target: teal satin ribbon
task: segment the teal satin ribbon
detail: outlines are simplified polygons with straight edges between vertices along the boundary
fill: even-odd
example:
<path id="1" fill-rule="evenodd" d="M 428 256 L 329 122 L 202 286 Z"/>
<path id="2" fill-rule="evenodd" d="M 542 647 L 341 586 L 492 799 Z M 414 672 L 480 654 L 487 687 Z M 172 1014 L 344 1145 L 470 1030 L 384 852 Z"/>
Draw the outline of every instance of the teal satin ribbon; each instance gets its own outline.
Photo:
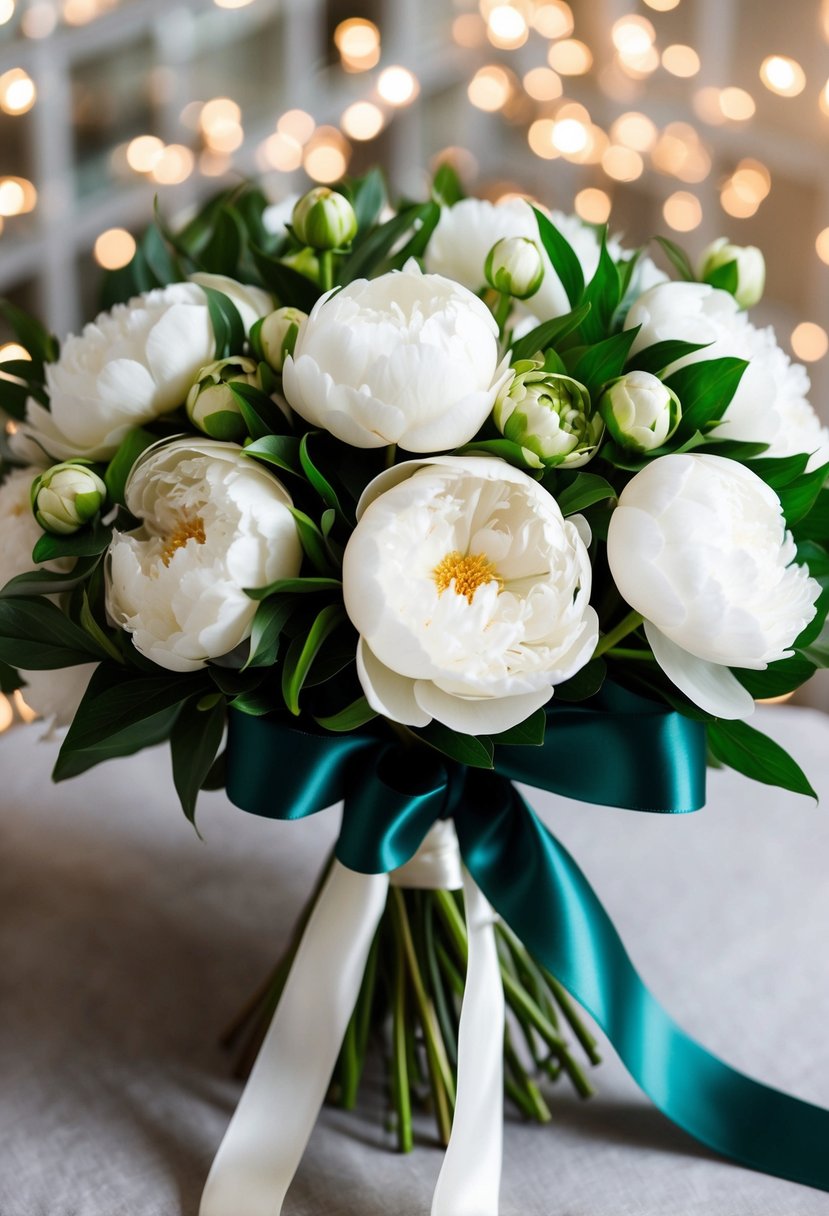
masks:
<path id="1" fill-rule="evenodd" d="M 593 1016 L 640 1087 L 672 1121 L 721 1155 L 766 1173 L 829 1191 L 829 1111 L 774 1090 L 728 1067 L 684 1033 L 645 987 L 601 903 L 579 867 L 511 784 L 511 778 L 586 801 L 666 813 L 690 812 L 704 803 L 705 756 L 703 728 L 613 688 L 591 708 L 554 710 L 542 748 L 504 748 L 495 773 L 442 763 L 437 753 L 409 753 L 375 735 L 314 735 L 294 729 L 281 718 L 231 714 L 228 747 L 228 795 L 245 811 L 280 819 L 302 818 L 344 799 L 344 814 L 335 853 L 343 864 L 362 873 L 388 872 L 410 860 L 436 819 L 454 819 L 464 863 L 494 908 L 536 957 Z"/>

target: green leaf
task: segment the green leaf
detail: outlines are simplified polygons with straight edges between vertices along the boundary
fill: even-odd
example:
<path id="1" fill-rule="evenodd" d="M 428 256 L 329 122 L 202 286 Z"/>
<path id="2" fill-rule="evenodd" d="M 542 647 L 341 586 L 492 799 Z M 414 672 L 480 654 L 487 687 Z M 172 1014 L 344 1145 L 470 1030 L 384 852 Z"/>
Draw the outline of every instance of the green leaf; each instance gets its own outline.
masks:
<path id="1" fill-rule="evenodd" d="M 664 340 L 641 350 L 629 358 L 629 365 L 631 370 L 641 370 L 657 375 L 678 360 L 705 348 L 712 344 L 708 343 L 696 343 L 677 340 Z"/>
<path id="2" fill-rule="evenodd" d="M 659 236 L 655 238 L 682 279 L 692 282 L 696 281 L 696 276 L 687 254 L 682 248 L 666 238 Z"/>
<path id="3" fill-rule="evenodd" d="M 585 302 L 566 315 L 544 322 L 524 336 L 514 345 L 511 358 L 513 363 L 531 358 L 539 352 L 544 352 L 549 348 L 558 346 L 564 339 L 578 328 L 589 314 L 591 307 L 590 302 Z"/>
<path id="4" fill-rule="evenodd" d="M 432 202 L 427 205 L 419 226 L 407 242 L 389 260 L 388 269 L 401 269 L 411 257 L 421 258 L 427 247 L 432 235 L 440 220 L 441 208 L 436 202 Z"/>
<path id="5" fill-rule="evenodd" d="M 207 243 L 200 251 L 200 262 L 209 272 L 234 278 L 238 277 L 238 268 L 244 242 L 244 231 L 238 215 L 232 206 L 227 205 L 220 208 L 216 216 L 213 231 Z M 242 348 L 236 348 L 228 353 L 237 353 Z"/>
<path id="6" fill-rule="evenodd" d="M 282 432 L 287 428 L 287 422 L 280 408 L 266 393 L 254 386 L 238 381 L 229 381 L 228 385 L 252 439 L 258 441 Z"/>
<path id="7" fill-rule="evenodd" d="M 300 462 L 308 480 L 327 506 L 343 517 L 344 513 L 335 490 L 310 456 L 308 446 L 311 439 L 322 434 L 318 432 L 306 432 L 301 439 L 299 451 Z"/>
<path id="8" fill-rule="evenodd" d="M 260 603 L 253 619 L 249 657 L 242 670 L 257 667 L 268 667 L 275 664 L 279 649 L 281 636 L 285 625 L 296 607 L 296 602 L 289 596 L 276 596 Z M 257 593 L 250 598 L 259 598 Z"/>
<path id="9" fill-rule="evenodd" d="M 829 540 L 829 488 L 820 491 L 810 511 L 798 521 L 793 530 L 798 542 L 813 541 L 826 544 Z"/>
<path id="10" fill-rule="evenodd" d="M 462 764 L 477 768 L 492 769 L 494 765 L 494 743 L 486 736 L 478 737 L 459 733 L 434 720 L 430 724 L 413 732 L 419 738 L 436 750 Z"/>
<path id="11" fill-rule="evenodd" d="M 803 476 L 793 483 L 779 490 L 778 493 L 786 520 L 790 527 L 796 524 L 809 514 L 822 491 L 829 473 L 829 464 L 826 464 Z"/>
<path id="12" fill-rule="evenodd" d="M 6 299 L 0 299 L 0 315 L 13 331 L 18 341 L 27 351 L 37 365 L 56 361 L 59 355 L 59 344 L 57 339 L 47 331 L 38 320 Z"/>
<path id="13" fill-rule="evenodd" d="M 49 570 L 36 570 L 19 575 L 9 581 L 0 591 L 0 598 L 24 596 L 48 596 L 72 590 L 88 579 L 97 566 L 100 559 L 98 555 L 79 558 L 70 572 L 60 573 Z"/>
<path id="14" fill-rule="evenodd" d="M 354 247 L 353 251 L 341 268 L 338 278 L 343 285 L 356 279 L 370 276 L 390 253 L 395 244 L 408 232 L 412 229 L 417 221 L 426 217 L 432 203 L 411 206 L 382 225 L 377 227 Z"/>
<path id="15" fill-rule="evenodd" d="M 245 336 L 244 323 L 234 303 L 223 293 L 214 288 L 201 285 L 206 295 L 209 314 L 215 340 L 215 356 L 217 360 L 240 354 L 244 350 Z"/>
<path id="16" fill-rule="evenodd" d="M 621 299 L 621 284 L 618 270 L 606 246 L 607 228 L 602 231 L 601 245 L 598 265 L 595 274 L 584 290 L 584 301 L 592 303 L 591 310 L 580 327 L 580 332 L 586 344 L 600 343 L 609 333 L 613 319 Z"/>
<path id="17" fill-rule="evenodd" d="M 754 460 L 768 450 L 768 444 L 754 443 L 724 439 L 717 439 L 715 431 L 713 434 L 705 437 L 705 442 L 698 446 L 697 450 L 735 460 L 744 463 Z"/>
<path id="18" fill-rule="evenodd" d="M 24 686 L 24 680 L 16 669 L 9 664 L 0 662 L 0 692 L 7 695 Z"/>
<path id="19" fill-rule="evenodd" d="M 122 441 L 106 470 L 104 478 L 110 500 L 123 506 L 126 482 L 138 457 L 148 448 L 157 441 L 157 437 L 142 427 L 131 429 Z"/>
<path id="20" fill-rule="evenodd" d="M 357 219 L 359 232 L 374 227 L 387 200 L 386 184 L 382 170 L 376 167 L 370 170 L 365 176 L 351 183 L 351 200 Z"/>
<path id="21" fill-rule="evenodd" d="M 327 577 L 336 573 L 336 569 L 328 550 L 326 539 L 318 527 L 308 515 L 294 507 L 288 507 L 296 522 L 300 542 L 304 552 L 316 570 Z"/>
<path id="22" fill-rule="evenodd" d="M 79 617 L 81 626 L 108 657 L 117 663 L 123 664 L 124 660 L 121 654 L 93 615 L 89 600 L 88 591 L 84 589 Z"/>
<path id="23" fill-rule="evenodd" d="M 465 194 L 459 177 L 456 171 L 448 161 L 444 161 L 436 171 L 432 184 L 432 195 L 435 201 L 443 206 L 451 207 L 464 198 Z"/>
<path id="24" fill-rule="evenodd" d="M 179 711 L 180 706 L 176 705 L 136 723 L 117 734 L 85 749 L 61 750 L 53 770 L 52 779 L 57 782 L 75 777 L 108 760 L 130 755 L 146 748 L 155 746 L 168 739 Z"/>
<path id="25" fill-rule="evenodd" d="M 547 721 L 547 717 L 544 709 L 540 708 L 522 722 L 508 730 L 492 736 L 492 743 L 498 746 L 539 746 L 543 745 Z"/>
<path id="26" fill-rule="evenodd" d="M 26 670 L 47 670 L 99 661 L 107 657 L 106 652 L 85 631 L 71 620 L 54 604 L 46 598 L 21 596 L 0 599 L 0 660 Z"/>
<path id="27" fill-rule="evenodd" d="M 779 491 L 804 475 L 806 467 L 809 461 L 809 454 L 803 453 L 785 457 L 752 460 L 747 466 L 773 489 Z"/>
<path id="28" fill-rule="evenodd" d="M 73 534 L 64 536 L 45 534 L 37 541 L 34 547 L 32 557 L 37 564 L 69 557 L 87 557 L 100 555 L 109 545 L 112 535 L 112 526 L 103 524 L 97 519 L 92 525 Z"/>
<path id="29" fill-rule="evenodd" d="M 266 252 L 257 245 L 251 243 L 250 250 L 252 257 L 265 285 L 278 299 L 281 306 L 291 305 L 309 314 L 322 293 L 319 284 Z"/>
<path id="30" fill-rule="evenodd" d="M 571 373 L 574 379 L 585 385 L 592 397 L 596 397 L 605 383 L 621 375 L 631 346 L 638 332 L 639 326 L 621 332 L 591 346 L 578 359 Z"/>
<path id="31" fill-rule="evenodd" d="M 356 730 L 378 716 L 369 705 L 365 697 L 361 696 L 349 705 L 335 714 L 324 717 L 315 717 L 317 724 L 327 730 L 334 732 L 348 732 Z"/>
<path id="32" fill-rule="evenodd" d="M 736 259 L 723 264 L 712 271 L 706 274 L 704 281 L 713 287 L 727 292 L 733 295 L 737 292 L 739 280 L 738 265 Z"/>
<path id="33" fill-rule="evenodd" d="M 764 670 L 732 669 L 740 682 L 757 701 L 782 696 L 800 687 L 808 681 L 814 673 L 816 667 L 804 657 L 796 656 L 772 663 Z"/>
<path id="34" fill-rule="evenodd" d="M 824 586 L 815 606 L 815 614 L 811 621 L 794 641 L 792 648 L 799 652 L 803 652 L 816 641 L 823 630 L 829 610 L 829 587 Z"/>
<path id="35" fill-rule="evenodd" d="M 344 609 L 338 604 L 331 604 L 322 609 L 315 619 L 307 635 L 298 637 L 293 640 L 286 656 L 282 674 L 282 691 L 286 705 L 290 712 L 296 716 L 300 714 L 299 696 L 314 660 L 327 638 L 345 618 Z"/>
<path id="36" fill-rule="evenodd" d="M 270 434 L 256 440 L 243 449 L 243 455 L 263 462 L 294 474 L 299 473 L 299 440 L 291 436 L 277 436 Z"/>
<path id="37" fill-rule="evenodd" d="M 740 720 L 730 721 L 718 720 L 707 725 L 709 746 L 714 756 L 724 764 L 757 781 L 811 797 L 817 801 L 817 796 L 805 775 L 797 764 L 776 742 Z"/>
<path id="38" fill-rule="evenodd" d="M 510 464 L 532 474 L 543 467 L 542 461 L 529 450 L 507 439 L 473 441 L 459 450 L 460 454 L 465 455 L 479 453 L 490 456 L 496 456 L 506 461 Z"/>
<path id="39" fill-rule="evenodd" d="M 598 693 L 602 686 L 606 677 L 606 662 L 601 658 L 591 660 L 572 677 L 555 688 L 555 702 L 578 702 L 586 700 Z"/>
<path id="40" fill-rule="evenodd" d="M 142 255 L 154 276 L 160 286 L 166 286 L 182 280 L 184 276 L 180 267 L 170 252 L 161 230 L 155 221 L 146 230 L 139 244 Z"/>
<path id="41" fill-rule="evenodd" d="M 26 417 L 26 405 L 31 394 L 28 385 L 19 384 L 13 381 L 0 376 L 0 408 L 11 417 L 18 421 L 24 421 Z"/>
<path id="42" fill-rule="evenodd" d="M 581 511 L 598 502 L 617 498 L 616 490 L 603 478 L 595 474 L 581 472 L 576 474 L 575 479 L 555 496 L 563 515 L 571 515 Z"/>
<path id="43" fill-rule="evenodd" d="M 545 214 L 533 206 L 538 226 L 540 240 L 564 289 L 572 309 L 581 302 L 584 291 L 584 278 L 580 262 L 569 243 Z"/>
<path id="44" fill-rule="evenodd" d="M 184 704 L 173 726 L 170 738 L 173 776 L 174 783 L 184 814 L 190 822 L 194 822 L 198 794 L 209 775 L 223 738 L 226 716 L 225 704 L 223 698 L 205 710 L 199 709 L 197 700 L 193 699 Z"/>
<path id="45" fill-rule="evenodd" d="M 311 594 L 323 592 L 341 592 L 342 584 L 340 580 L 326 577 L 299 577 L 291 579 L 280 579 L 262 588 L 251 588 L 245 589 L 245 595 L 254 600 L 264 600 L 274 595 L 281 594 L 293 595 L 300 594 Z"/>
<path id="46" fill-rule="evenodd" d="M 683 439 L 698 431 L 703 431 L 722 418 L 738 387 L 748 364 L 745 360 L 728 357 L 697 362 L 680 369 L 672 374 L 665 382 L 678 396 L 682 409 L 682 419 L 675 438 Z"/>

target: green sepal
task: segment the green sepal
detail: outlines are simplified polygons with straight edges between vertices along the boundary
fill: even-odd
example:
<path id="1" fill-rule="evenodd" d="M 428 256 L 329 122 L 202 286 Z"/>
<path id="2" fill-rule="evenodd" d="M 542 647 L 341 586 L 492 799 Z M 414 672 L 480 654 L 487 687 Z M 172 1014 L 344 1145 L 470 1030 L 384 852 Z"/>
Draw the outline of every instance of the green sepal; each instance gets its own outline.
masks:
<path id="1" fill-rule="evenodd" d="M 277 298 L 281 306 L 294 306 L 307 313 L 311 311 L 322 294 L 320 286 L 299 271 L 268 253 L 256 244 L 251 243 L 250 252 L 259 273 L 266 286 Z"/>
<path id="2" fill-rule="evenodd" d="M 739 275 L 738 264 L 736 260 L 732 260 L 719 266 L 710 272 L 705 274 L 703 281 L 712 287 L 725 291 L 732 295 L 736 295 L 739 283 Z"/>
<path id="3" fill-rule="evenodd" d="M 445 161 L 437 169 L 432 182 L 432 198 L 442 206 L 451 207 L 466 197 L 464 190 L 457 172 L 449 162 Z"/>

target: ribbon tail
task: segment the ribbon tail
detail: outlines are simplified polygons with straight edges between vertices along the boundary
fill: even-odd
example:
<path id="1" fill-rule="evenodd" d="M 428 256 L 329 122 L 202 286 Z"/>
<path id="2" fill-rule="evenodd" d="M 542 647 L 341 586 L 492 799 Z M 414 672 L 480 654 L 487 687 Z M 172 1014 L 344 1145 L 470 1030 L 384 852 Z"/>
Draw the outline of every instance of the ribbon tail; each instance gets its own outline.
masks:
<path id="1" fill-rule="evenodd" d="M 494 912 L 466 868 L 463 873 L 469 949 L 466 981 L 459 1027 L 457 1093 L 452 1132 L 434 1194 L 431 1216 L 498 1216 L 503 1134 L 503 1096 L 504 996 L 493 926 Z"/>
<path id="2" fill-rule="evenodd" d="M 335 861 L 307 926 L 279 1004 L 246 1087 L 210 1170 L 198 1216 L 278 1216 L 321 1108 L 362 981 L 371 944 L 386 903 L 388 876 L 357 874 Z"/>

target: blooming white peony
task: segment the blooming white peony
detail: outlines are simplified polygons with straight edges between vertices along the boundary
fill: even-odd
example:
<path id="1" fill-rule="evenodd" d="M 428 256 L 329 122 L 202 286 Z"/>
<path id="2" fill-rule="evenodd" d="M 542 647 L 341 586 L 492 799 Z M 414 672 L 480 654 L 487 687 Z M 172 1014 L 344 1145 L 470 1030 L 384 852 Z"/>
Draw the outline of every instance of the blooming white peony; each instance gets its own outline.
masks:
<path id="1" fill-rule="evenodd" d="M 245 458 L 240 447 L 231 443 L 183 438 L 148 450 L 132 469 L 125 492 L 127 508 L 143 522 L 133 533 L 115 533 L 108 552 L 107 609 L 114 622 L 132 635 L 135 648 L 161 667 L 182 672 L 198 670 L 211 659 L 226 655 L 249 637 L 257 604 L 243 591 L 298 574 L 302 555 L 287 493 L 279 481 L 254 460 Z"/>
<path id="2" fill-rule="evenodd" d="M 293 355 L 285 359 L 282 388 L 289 403 L 302 417 L 355 447 L 367 448 L 398 444 L 410 452 L 435 452 L 460 446 L 472 439 L 492 409 L 497 393 L 510 374 L 506 359 L 499 365 L 498 329 L 490 310 L 472 293 L 441 275 L 423 274 L 412 261 L 402 272 L 392 272 L 371 280 L 356 280 L 338 292 L 321 297 L 299 330 Z"/>
<path id="3" fill-rule="evenodd" d="M 29 572 L 36 568 L 31 551 L 43 534 L 32 513 L 30 495 L 32 483 L 39 470 L 31 467 L 12 471 L 0 485 L 0 587 L 19 575 Z M 22 694 L 30 708 L 54 727 L 67 727 L 73 718 L 95 668 L 96 664 L 82 664 L 73 667 L 42 671 L 20 671 L 26 683 Z M 45 564 L 45 568 L 63 572 L 72 564 L 65 559 Z"/>
<path id="4" fill-rule="evenodd" d="M 30 399 L 25 422 L 11 441 L 14 448 L 26 459 L 41 464 L 81 456 L 93 459 L 109 459 L 128 430 L 181 406 L 199 369 L 215 358 L 215 341 L 203 286 L 225 292 L 237 307 L 247 329 L 273 308 L 271 298 L 257 288 L 245 286 L 219 275 L 198 274 L 192 282 L 176 284 L 144 294 L 99 315 L 77 335 L 65 339 L 58 362 L 46 366 L 46 382 L 51 410 Z"/>
<path id="5" fill-rule="evenodd" d="M 446 275 L 477 293 L 485 284 L 484 265 L 492 247 L 500 238 L 523 237 L 538 241 L 538 224 L 530 206 L 525 199 L 511 198 L 495 204 L 482 199 L 468 198 L 442 210 L 440 219 L 427 247 L 424 260 L 427 271 Z M 598 265 L 600 247 L 595 228 L 584 224 L 578 217 L 552 212 L 552 221 L 572 247 L 578 258 L 586 281 L 591 279 Z M 540 245 L 544 274 L 540 287 L 524 304 L 538 322 L 568 313 L 570 306 L 566 293 L 546 253 Z M 635 291 L 639 292 L 666 277 L 649 258 L 641 258 L 634 275 Z M 611 239 L 607 246 L 615 260 L 625 254 L 618 240 Z"/>
<path id="6" fill-rule="evenodd" d="M 728 669 L 732 667 L 759 669 L 792 654 L 790 646 L 813 617 L 820 588 L 804 566 L 795 563 L 796 551 L 792 536 L 786 530 L 779 498 L 756 474 L 737 462 L 712 455 L 686 454 L 658 457 L 628 483 L 612 516 L 608 538 L 608 558 L 612 575 L 623 598 L 645 618 L 646 635 L 658 662 L 669 677 L 696 705 L 722 718 L 743 717 L 752 712 L 753 700 Z"/>
<path id="7" fill-rule="evenodd" d="M 632 353 L 666 339 L 711 344 L 671 364 L 668 373 L 695 362 L 728 356 L 749 360 L 749 364 L 716 432 L 717 437 L 768 444 L 768 457 L 781 457 L 799 453 L 810 453 L 809 471 L 829 461 L 829 430 L 823 426 L 807 398 L 811 383 L 804 367 L 792 363 L 778 345 L 772 328 L 759 329 L 750 323 L 731 294 L 702 283 L 666 282 L 647 291 L 633 304 L 626 318 L 626 327 L 643 326 L 633 343 Z"/>
<path id="8" fill-rule="evenodd" d="M 343 576 L 346 610 L 359 633 L 358 674 L 368 702 L 379 714 L 410 726 L 426 726 L 433 718 L 468 735 L 504 731 L 548 702 L 554 686 L 570 677 L 591 659 L 598 633 L 597 615 L 590 606 L 591 569 L 587 548 L 590 533 L 584 520 L 564 520 L 554 499 L 526 474 L 495 458 L 440 457 L 396 466 L 372 481 L 358 506 L 358 523 L 345 552 Z"/>

